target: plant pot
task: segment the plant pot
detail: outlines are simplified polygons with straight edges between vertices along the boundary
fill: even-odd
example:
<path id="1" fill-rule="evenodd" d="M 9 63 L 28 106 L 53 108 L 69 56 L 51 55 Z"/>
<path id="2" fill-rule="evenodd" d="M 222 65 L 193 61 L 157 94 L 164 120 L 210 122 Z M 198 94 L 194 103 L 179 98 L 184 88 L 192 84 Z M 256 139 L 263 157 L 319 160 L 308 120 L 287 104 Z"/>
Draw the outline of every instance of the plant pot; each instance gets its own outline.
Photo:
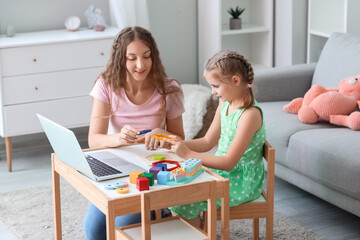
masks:
<path id="1" fill-rule="evenodd" d="M 237 29 L 241 29 L 241 18 L 230 18 L 230 29 L 232 30 Z"/>

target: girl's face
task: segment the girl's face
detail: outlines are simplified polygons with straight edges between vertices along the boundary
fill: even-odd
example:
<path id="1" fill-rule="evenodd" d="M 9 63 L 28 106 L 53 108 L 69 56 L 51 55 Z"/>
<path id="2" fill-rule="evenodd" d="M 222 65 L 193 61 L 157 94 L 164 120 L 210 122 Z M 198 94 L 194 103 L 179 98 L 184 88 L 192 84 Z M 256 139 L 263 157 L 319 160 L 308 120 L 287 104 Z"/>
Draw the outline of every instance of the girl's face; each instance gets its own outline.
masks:
<path id="1" fill-rule="evenodd" d="M 217 96 L 218 97 L 223 101 L 231 101 L 234 97 L 236 87 L 233 83 L 232 81 L 226 82 L 221 82 L 219 78 L 216 70 L 212 70 L 210 71 L 205 71 L 204 76 L 206 80 L 210 85 L 212 90 L 212 94 Z"/>
<path id="2" fill-rule="evenodd" d="M 136 81 L 142 81 L 146 79 L 148 75 L 152 68 L 152 65 L 151 52 L 150 48 L 146 45 L 140 40 L 134 40 L 127 46 L 126 59 L 126 67 L 128 75 L 130 78 Z"/>

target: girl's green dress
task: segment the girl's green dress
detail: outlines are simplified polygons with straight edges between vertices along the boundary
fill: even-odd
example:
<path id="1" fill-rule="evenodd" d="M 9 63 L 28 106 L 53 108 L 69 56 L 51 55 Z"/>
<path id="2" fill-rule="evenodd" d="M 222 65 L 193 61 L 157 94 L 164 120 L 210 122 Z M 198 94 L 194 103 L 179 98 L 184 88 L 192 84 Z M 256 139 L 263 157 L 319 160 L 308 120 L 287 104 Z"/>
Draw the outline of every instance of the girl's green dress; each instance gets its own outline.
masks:
<path id="1" fill-rule="evenodd" d="M 223 177 L 229 179 L 230 189 L 230 206 L 235 206 L 245 202 L 251 201 L 258 198 L 261 194 L 263 188 L 264 172 L 264 167 L 262 157 L 262 149 L 266 138 L 264 122 L 263 120 L 261 129 L 256 132 L 244 154 L 235 167 L 231 171 L 227 171 L 212 169 L 211 170 Z M 238 121 L 244 109 L 238 110 L 230 115 L 227 115 L 229 103 L 225 101 L 221 109 L 221 135 L 215 156 L 222 156 L 226 155 L 227 151 L 235 136 Z M 207 210 L 207 203 L 205 200 L 204 202 L 200 202 L 173 207 L 170 207 L 171 210 L 178 214 L 190 219 L 199 216 L 199 213 Z M 254 106 L 260 109 L 262 115 L 262 111 L 258 103 L 255 101 Z M 221 199 L 217 199 L 217 207 L 220 207 L 221 203 Z"/>

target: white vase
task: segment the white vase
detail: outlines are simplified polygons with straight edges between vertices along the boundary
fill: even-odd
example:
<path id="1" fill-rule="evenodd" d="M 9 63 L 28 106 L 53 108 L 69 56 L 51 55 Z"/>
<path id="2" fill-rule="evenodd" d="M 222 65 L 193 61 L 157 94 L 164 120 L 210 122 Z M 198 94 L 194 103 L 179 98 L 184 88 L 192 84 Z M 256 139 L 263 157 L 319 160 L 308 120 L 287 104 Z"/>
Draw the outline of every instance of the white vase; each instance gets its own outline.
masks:
<path id="1" fill-rule="evenodd" d="M 232 30 L 237 29 L 241 29 L 241 18 L 230 18 L 230 29 Z"/>

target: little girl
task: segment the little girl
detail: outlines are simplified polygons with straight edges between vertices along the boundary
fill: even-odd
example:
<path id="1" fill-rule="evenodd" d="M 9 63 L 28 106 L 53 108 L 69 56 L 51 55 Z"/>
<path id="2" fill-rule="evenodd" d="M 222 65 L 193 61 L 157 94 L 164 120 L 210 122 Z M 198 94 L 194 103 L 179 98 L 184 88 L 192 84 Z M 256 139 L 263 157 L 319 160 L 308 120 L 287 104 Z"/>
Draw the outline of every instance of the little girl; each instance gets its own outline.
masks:
<path id="1" fill-rule="evenodd" d="M 254 98 L 252 89 L 254 77 L 253 69 L 250 63 L 241 55 L 232 51 L 222 51 L 214 55 L 207 63 L 204 72 L 204 77 L 210 85 L 212 89 L 212 94 L 217 96 L 222 100 L 218 107 L 211 125 L 205 136 L 202 138 L 186 141 L 179 139 L 166 141 L 172 144 L 171 150 L 179 156 L 185 159 L 192 158 L 202 159 L 202 163 L 221 176 L 229 179 L 230 185 L 230 206 L 235 206 L 245 202 L 253 200 L 259 197 L 262 191 L 264 175 L 264 168 L 262 160 L 262 148 L 265 141 L 265 130 L 262 111 L 260 107 Z M 207 202 L 199 202 L 170 208 L 172 211 L 189 219 L 194 219 L 193 224 L 200 225 L 199 213 L 207 210 Z M 218 148 L 215 156 L 200 153 L 211 150 L 218 142 Z M 217 207 L 220 207 L 220 198 L 217 202 Z"/>

